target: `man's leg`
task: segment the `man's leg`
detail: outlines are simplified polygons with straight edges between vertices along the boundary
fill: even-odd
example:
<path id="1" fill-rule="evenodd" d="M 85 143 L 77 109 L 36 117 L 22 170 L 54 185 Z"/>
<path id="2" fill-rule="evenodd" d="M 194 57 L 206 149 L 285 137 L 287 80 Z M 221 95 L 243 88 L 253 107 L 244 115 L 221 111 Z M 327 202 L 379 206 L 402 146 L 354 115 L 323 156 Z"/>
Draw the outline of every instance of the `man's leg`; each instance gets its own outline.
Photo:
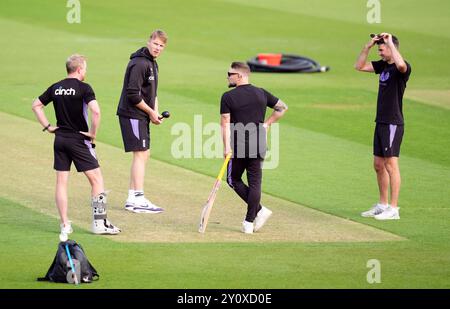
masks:
<path id="1" fill-rule="evenodd" d="M 145 168 L 150 154 L 149 150 L 144 151 L 133 151 L 133 157 L 130 174 L 130 185 L 129 189 L 136 191 L 143 191 L 144 189 Z"/>
<path id="2" fill-rule="evenodd" d="M 400 173 L 398 163 L 398 157 L 386 157 L 385 160 L 385 166 L 390 179 L 391 197 L 391 206 L 389 207 L 379 214 L 375 215 L 374 218 L 378 220 L 396 220 L 400 219 L 399 213 L 398 200 L 400 188 L 401 181 L 400 177 Z"/>
<path id="3" fill-rule="evenodd" d="M 68 213 L 68 196 L 67 189 L 68 185 L 69 171 L 56 171 L 56 184 L 55 197 L 56 205 L 58 209 L 60 217 L 61 224 L 65 226 L 69 226 Z"/>
<path id="4" fill-rule="evenodd" d="M 158 208 L 158 213 L 164 210 L 154 205 L 144 197 L 144 188 L 145 170 L 146 164 L 150 155 L 149 146 L 150 148 L 150 137 L 149 122 L 146 120 L 119 117 L 119 119 L 124 146 L 126 152 L 132 152 L 133 154 L 132 162 L 130 170 L 130 178 L 128 196 L 125 205 L 125 209 L 134 212 L 141 212 L 136 206 L 144 208 L 142 212 L 147 212 L 148 208 L 152 208 L 151 212 L 155 213 L 155 208 Z"/>
<path id="5" fill-rule="evenodd" d="M 227 178 L 227 182 L 230 187 L 247 203 L 248 195 L 248 188 L 242 180 L 242 176 L 244 172 L 246 167 L 246 163 L 245 159 L 241 158 L 233 158 L 228 162 Z"/>
<path id="6" fill-rule="evenodd" d="M 393 125 L 388 125 L 385 129 L 384 147 L 385 153 L 385 168 L 389 176 L 390 187 L 391 191 L 391 206 L 381 213 L 373 217 L 378 220 L 396 220 L 400 219 L 399 212 L 398 201 L 401 182 L 398 160 L 404 130 L 403 126 Z"/>
<path id="7" fill-rule="evenodd" d="M 147 199 L 144 194 L 144 187 L 145 167 L 149 157 L 151 151 L 147 150 L 145 151 L 137 151 L 133 152 L 133 160 L 131 168 L 130 177 L 130 187 L 128 197 L 126 203 L 125 209 L 137 213 L 147 213 L 156 214 L 161 213 L 165 210 L 162 208 L 157 206 Z"/>
<path id="8" fill-rule="evenodd" d="M 385 159 L 385 167 L 389 176 L 391 193 L 391 201 L 390 205 L 393 207 L 397 207 L 398 206 L 398 202 L 399 194 L 401 183 L 401 179 L 398 161 L 398 157 L 390 157 Z"/>
<path id="9" fill-rule="evenodd" d="M 242 158 L 234 158 L 229 161 L 227 176 L 227 182 L 229 185 L 245 202 L 248 205 L 248 203 L 250 188 L 242 182 L 242 177 L 243 173 L 247 167 L 248 163 L 248 159 Z M 253 220 L 249 221 L 247 220 L 248 212 L 248 207 L 247 208 L 247 213 L 245 218 L 242 224 L 242 232 L 249 234 L 253 234 L 254 227 Z"/>
<path id="10" fill-rule="evenodd" d="M 90 183 L 91 187 L 91 196 L 93 197 L 99 195 L 99 194 L 104 192 L 104 184 L 102 174 L 100 168 L 98 168 L 87 171 L 84 172 Z"/>
<path id="11" fill-rule="evenodd" d="M 385 211 L 388 207 L 389 183 L 389 175 L 387 172 L 385 165 L 385 158 L 380 156 L 374 155 L 374 168 L 377 176 L 377 180 L 379 191 L 379 201 L 368 210 L 361 213 L 361 217 L 373 217 Z"/>
<path id="12" fill-rule="evenodd" d="M 249 159 L 247 169 L 248 191 L 248 195 L 247 202 L 248 208 L 247 210 L 246 221 L 250 222 L 254 221 L 260 208 L 261 193 L 262 171 L 261 165 L 263 160 L 257 158 L 255 159 Z"/>
<path id="13" fill-rule="evenodd" d="M 67 189 L 68 185 L 69 171 L 56 171 L 56 182 L 55 199 L 56 203 L 60 216 L 60 233 L 59 237 L 60 241 L 67 241 L 69 236 L 73 231 L 71 226 L 71 222 L 68 219 L 68 198 Z"/>
<path id="14" fill-rule="evenodd" d="M 242 177 L 243 173 L 247 167 L 246 159 L 231 159 L 228 165 L 227 178 L 227 182 L 232 189 L 238 194 L 245 203 L 249 203 L 248 202 L 249 187 L 242 181 Z M 262 205 L 258 205 L 257 213 L 261 209 Z"/>
<path id="15" fill-rule="evenodd" d="M 376 172 L 379 191 L 379 204 L 386 205 L 388 205 L 389 185 L 389 176 L 385 163 L 385 158 L 377 156 L 374 156 L 374 168 Z"/>
<path id="16" fill-rule="evenodd" d="M 103 177 L 100 168 L 95 168 L 95 169 L 84 171 L 84 173 L 88 179 L 91 185 L 91 194 L 92 196 L 91 203 L 93 215 L 92 232 L 96 234 L 116 234 L 120 233 L 120 229 L 109 222 L 107 218 L 107 199 L 106 194 L 104 191 L 104 186 Z"/>

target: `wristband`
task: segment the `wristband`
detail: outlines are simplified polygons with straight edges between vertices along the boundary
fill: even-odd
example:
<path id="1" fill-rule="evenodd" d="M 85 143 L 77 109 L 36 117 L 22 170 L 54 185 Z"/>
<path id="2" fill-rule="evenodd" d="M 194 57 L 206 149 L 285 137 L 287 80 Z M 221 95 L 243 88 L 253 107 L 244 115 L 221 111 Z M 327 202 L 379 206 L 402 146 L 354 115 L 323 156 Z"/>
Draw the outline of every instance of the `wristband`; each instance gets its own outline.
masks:
<path id="1" fill-rule="evenodd" d="M 44 127 L 42 131 L 45 132 L 47 130 L 49 130 L 47 129 L 51 126 L 50 122 L 46 127 Z"/>

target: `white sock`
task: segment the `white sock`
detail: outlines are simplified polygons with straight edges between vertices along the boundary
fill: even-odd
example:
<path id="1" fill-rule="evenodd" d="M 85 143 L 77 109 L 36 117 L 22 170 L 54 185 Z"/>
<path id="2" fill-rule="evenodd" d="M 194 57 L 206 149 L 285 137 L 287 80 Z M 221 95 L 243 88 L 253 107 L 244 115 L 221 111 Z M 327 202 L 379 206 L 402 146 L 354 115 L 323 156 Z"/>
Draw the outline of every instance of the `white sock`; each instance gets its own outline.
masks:
<path id="1" fill-rule="evenodd" d="M 386 208 L 390 205 L 386 204 L 383 204 L 379 203 L 377 204 L 383 207 L 384 208 Z"/>
<path id="2" fill-rule="evenodd" d="M 135 190 L 128 190 L 128 199 L 126 200 L 130 201 L 133 201 L 135 198 Z"/>
<path id="3" fill-rule="evenodd" d="M 134 199 L 139 199 L 144 197 L 144 191 L 142 190 L 134 190 Z"/>

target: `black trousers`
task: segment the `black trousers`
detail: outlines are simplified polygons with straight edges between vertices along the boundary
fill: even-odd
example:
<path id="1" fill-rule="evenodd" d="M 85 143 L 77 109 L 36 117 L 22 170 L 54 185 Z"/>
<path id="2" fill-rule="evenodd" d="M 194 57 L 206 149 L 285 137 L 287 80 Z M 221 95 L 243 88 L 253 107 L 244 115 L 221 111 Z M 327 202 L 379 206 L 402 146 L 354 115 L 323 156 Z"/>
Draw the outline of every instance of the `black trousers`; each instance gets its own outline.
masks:
<path id="1" fill-rule="evenodd" d="M 261 198 L 262 172 L 262 167 L 263 159 L 259 158 L 233 158 L 228 162 L 227 177 L 227 183 L 247 204 L 247 212 L 245 220 L 249 222 L 253 222 L 257 214 L 261 208 L 260 202 Z M 245 170 L 247 173 L 247 177 L 248 187 L 242 180 L 242 176 Z"/>

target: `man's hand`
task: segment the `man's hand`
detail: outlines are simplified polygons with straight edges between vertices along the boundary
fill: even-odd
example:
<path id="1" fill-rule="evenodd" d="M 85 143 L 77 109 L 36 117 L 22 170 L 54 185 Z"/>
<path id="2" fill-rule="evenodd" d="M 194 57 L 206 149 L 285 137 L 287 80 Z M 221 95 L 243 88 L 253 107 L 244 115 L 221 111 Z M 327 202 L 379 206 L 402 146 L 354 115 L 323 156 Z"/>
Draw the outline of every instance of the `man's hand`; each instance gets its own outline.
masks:
<path id="1" fill-rule="evenodd" d="M 392 35 L 389 33 L 381 33 L 380 36 L 388 46 L 393 46 L 394 44 L 392 39 Z"/>
<path id="2" fill-rule="evenodd" d="M 372 38 L 371 39 L 366 45 L 366 48 L 369 49 L 373 47 L 379 39 L 380 38 L 376 36 Z"/>
<path id="3" fill-rule="evenodd" d="M 56 126 L 52 126 L 50 125 L 47 129 L 48 132 L 53 134 L 53 132 L 54 134 L 56 130 L 60 128 Z"/>
<path id="4" fill-rule="evenodd" d="M 80 133 L 89 138 L 90 138 L 92 144 L 93 143 L 94 143 L 96 137 L 95 134 L 93 134 L 89 132 L 78 131 L 80 132 L 78 133 Z"/>
<path id="5" fill-rule="evenodd" d="M 268 134 L 270 126 L 269 124 L 265 122 L 266 123 L 262 123 L 264 124 L 262 125 L 265 130 L 265 134 L 266 144 L 267 145 L 268 138 Z"/>
<path id="6" fill-rule="evenodd" d="M 150 113 L 149 114 L 150 119 L 153 124 L 158 125 L 162 123 L 163 119 L 163 117 L 157 112 L 154 111 Z M 161 116 L 161 120 L 160 118 Z"/>
<path id="7" fill-rule="evenodd" d="M 223 155 L 225 159 L 229 153 L 230 155 L 232 152 L 231 147 L 226 147 L 224 150 Z"/>

